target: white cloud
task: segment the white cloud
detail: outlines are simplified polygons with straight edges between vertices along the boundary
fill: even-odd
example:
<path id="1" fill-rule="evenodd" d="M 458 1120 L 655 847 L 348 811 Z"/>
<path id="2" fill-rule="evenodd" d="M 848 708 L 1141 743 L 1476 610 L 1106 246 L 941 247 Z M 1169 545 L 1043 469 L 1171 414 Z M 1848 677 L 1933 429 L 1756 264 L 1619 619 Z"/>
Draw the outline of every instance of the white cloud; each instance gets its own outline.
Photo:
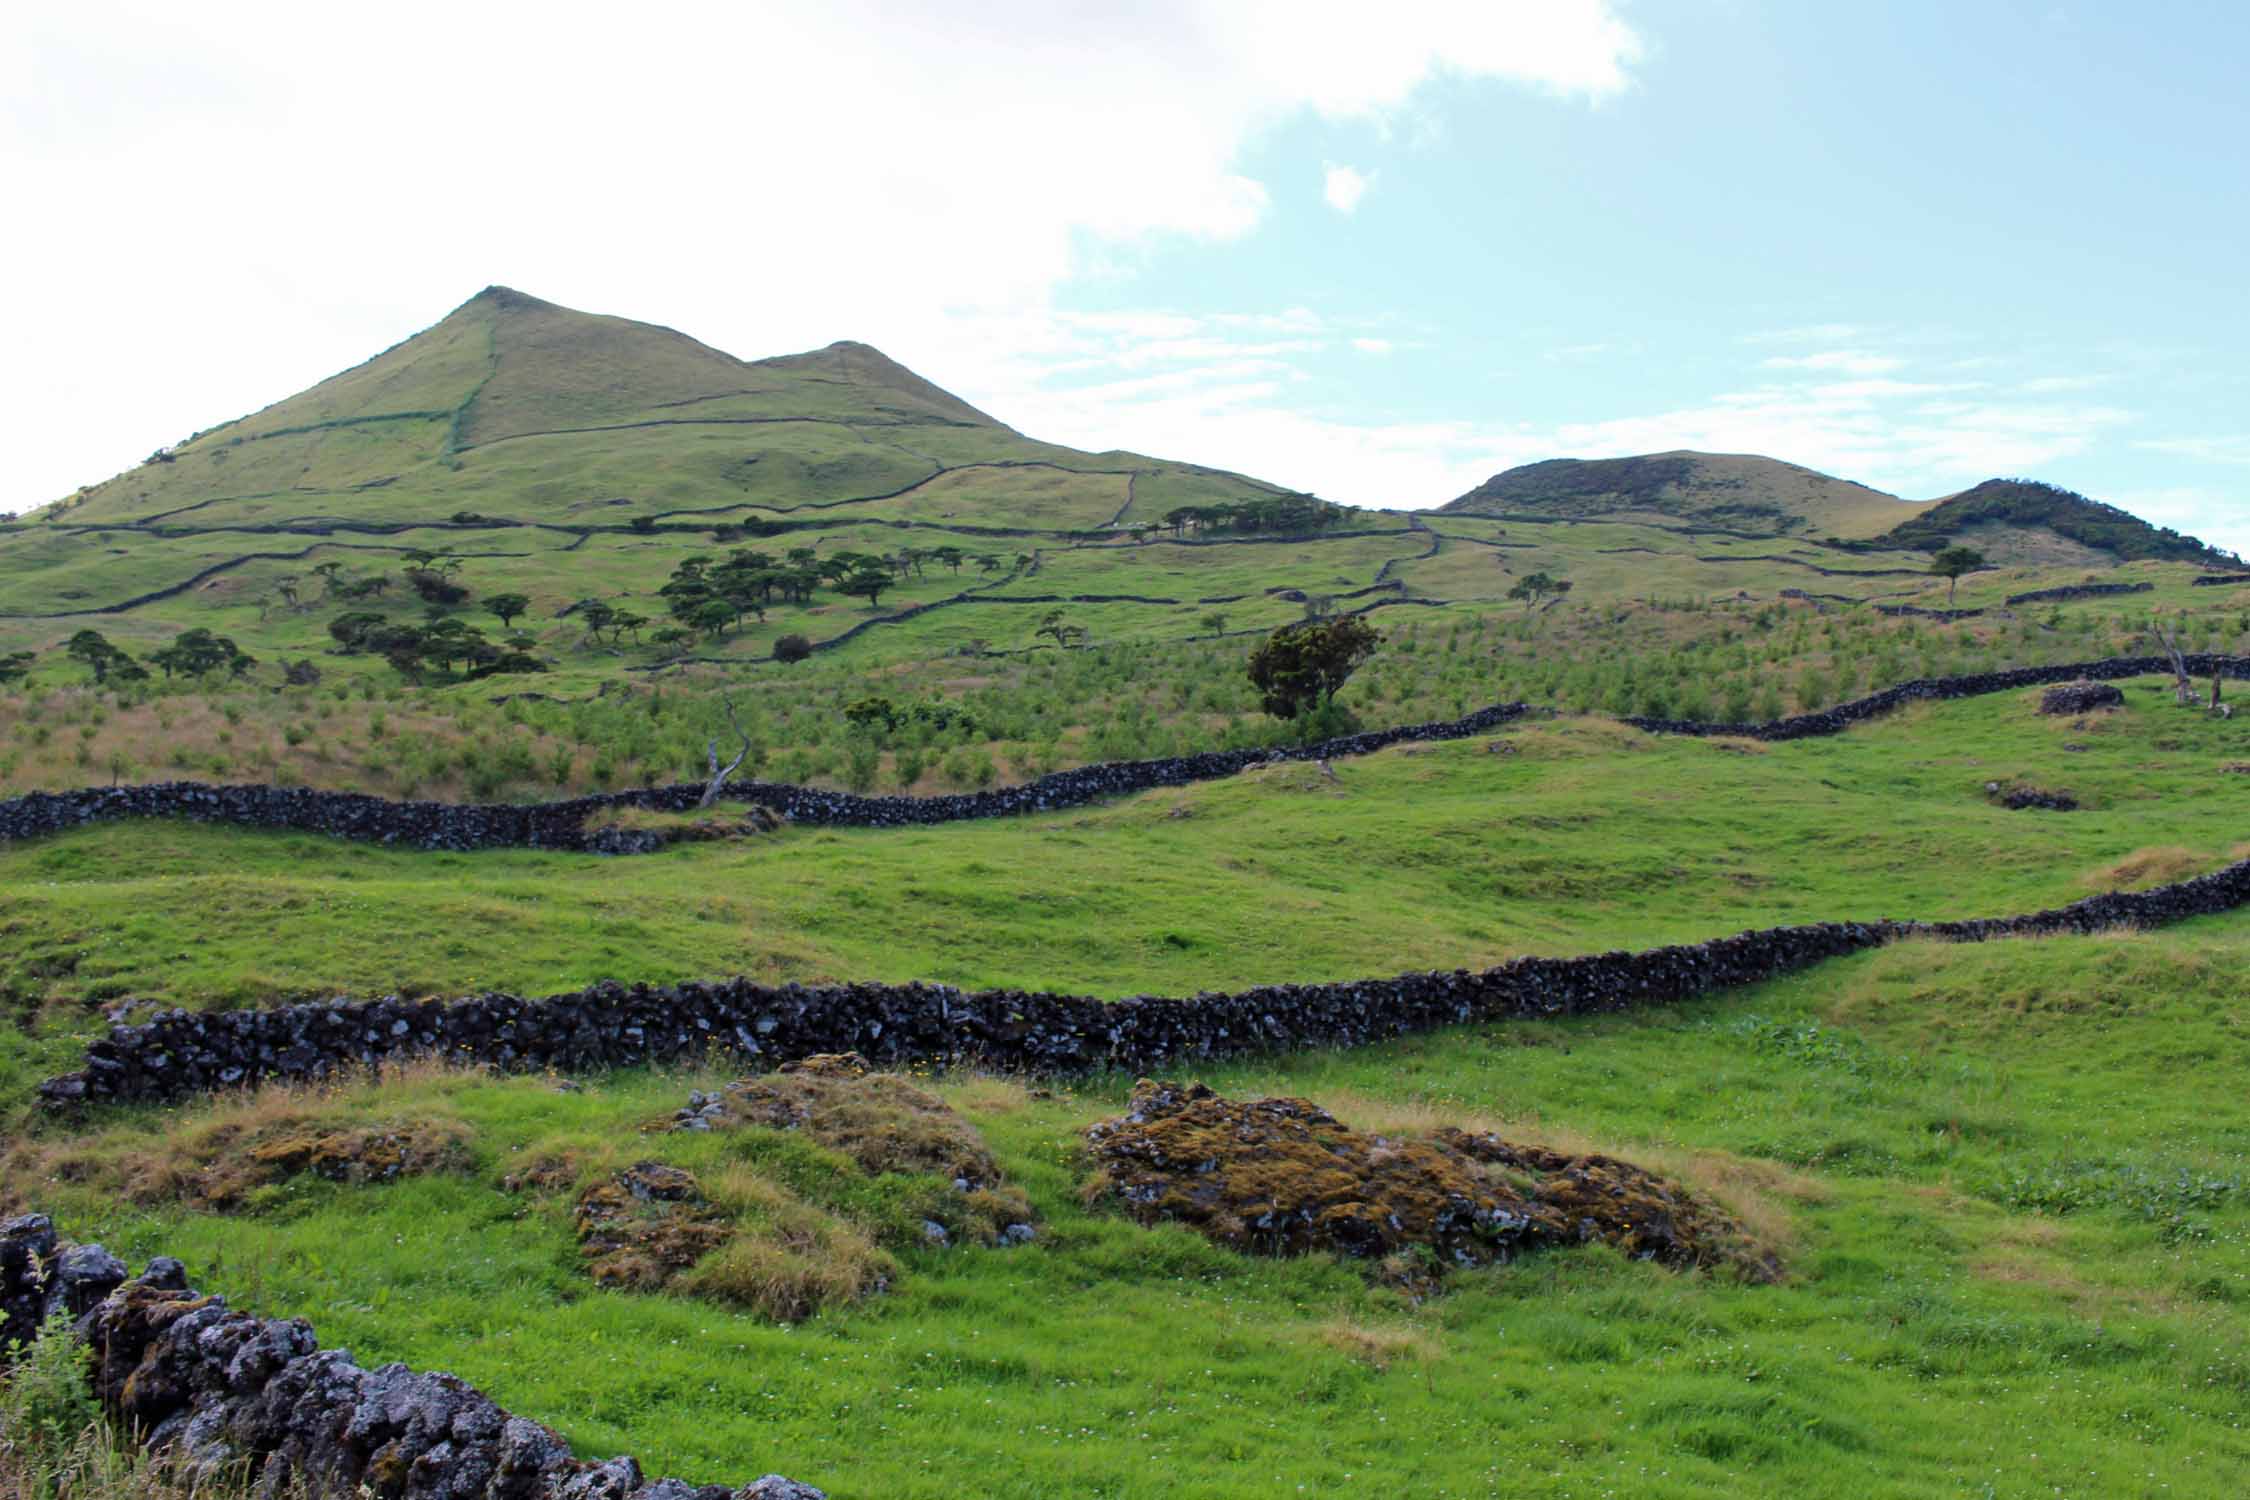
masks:
<path id="1" fill-rule="evenodd" d="M 1361 353 L 1380 356 L 1392 354 L 1397 346 L 1393 341 L 1385 338 L 1363 337 L 1356 337 L 1351 340 L 1352 347 Z"/>
<path id="2" fill-rule="evenodd" d="M 2250 495 L 2228 494 L 2193 486 L 2129 490 L 2107 498 L 2144 519 L 2192 535 L 2223 549 L 2250 556 Z"/>
<path id="3" fill-rule="evenodd" d="M 1868 331 L 1857 325 L 1841 323 L 1823 323 L 1752 332 L 1739 337 L 1738 342 L 1749 344 L 1782 344 L 1835 343 L 1861 338 Z"/>
<path id="4" fill-rule="evenodd" d="M 1325 166 L 1323 177 L 1323 197 L 1330 207 L 1347 216 L 1354 212 L 1371 185 L 1372 178 L 1349 166 L 1331 163 Z"/>
<path id="5" fill-rule="evenodd" d="M 2250 464 L 2250 434 L 2208 436 L 2146 440 L 2135 445 L 2148 450 L 2214 463 L 2235 464 Z"/>
<path id="6" fill-rule="evenodd" d="M 1903 368 L 1907 361 L 1893 356 L 1880 355 L 1861 350 L 1842 349 L 1825 351 L 1801 356 L 1772 356 L 1762 362 L 1767 368 L 1829 371 L 1859 375 L 1883 375 Z"/>
<path id="7" fill-rule="evenodd" d="M 1057 319 L 1050 334 L 1070 351 L 1067 376 L 1044 355 L 1015 358 L 985 403 L 1043 437 L 1076 444 L 1191 457 L 1357 504 L 1398 508 L 1443 503 L 1510 465 L 1558 456 L 1612 457 L 1678 449 L 1769 454 L 1913 498 L 1935 498 L 1989 477 L 2038 471 L 2083 454 L 2133 419 L 2129 411 L 1964 382 L 1872 376 L 1835 380 L 1833 363 L 1772 371 L 1759 361 L 1759 379 L 1693 404 L 1596 420 L 1541 424 L 1482 421 L 1371 421 L 1300 406 L 1303 373 L 1296 353 L 1274 353 L 1249 318 L 1202 320 L 1190 334 L 1166 326 L 1162 343 L 1225 343 L 1231 352 L 1202 369 L 1186 365 L 1160 381 L 1141 374 L 1143 347 L 1108 330 L 1096 334 L 1081 320 Z M 1021 347 L 1041 346 L 1048 336 L 1018 333 Z"/>
<path id="8" fill-rule="evenodd" d="M 1433 78 L 1495 80 L 1595 103 L 1627 87 L 1642 44 L 1606 0 L 1393 0 L 1377 25 L 1346 0 L 1156 0 L 1140 6 L 1058 6 L 1034 0 L 943 7 L 918 0 L 765 1 L 653 8 L 624 23 L 606 6 L 399 2 L 374 26 L 356 13 L 277 0 L 239 0 L 219 14 L 148 0 L 12 6 L 0 24 L 0 166 L 15 232 L 0 247 L 12 299 L 0 402 L 13 418 L 3 510 L 48 498 L 359 361 L 496 280 L 565 304 L 659 321 L 753 357 L 861 337 L 947 385 L 980 395 L 990 375 L 962 351 L 992 346 L 994 331 L 1037 321 L 1071 279 L 1128 276 L 1136 259 L 1172 240 L 1230 241 L 1256 230 L 1270 199 L 1241 165 L 1252 141 L 1303 115 L 1376 124 L 1428 107 L 1417 95 Z"/>

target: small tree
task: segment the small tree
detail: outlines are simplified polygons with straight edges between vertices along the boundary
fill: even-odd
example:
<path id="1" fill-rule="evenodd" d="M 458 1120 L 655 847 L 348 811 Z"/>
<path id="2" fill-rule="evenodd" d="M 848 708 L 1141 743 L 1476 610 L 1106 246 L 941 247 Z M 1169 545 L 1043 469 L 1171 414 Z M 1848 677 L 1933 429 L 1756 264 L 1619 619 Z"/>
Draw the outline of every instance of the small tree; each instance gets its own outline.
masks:
<path id="1" fill-rule="evenodd" d="M 1211 611 L 1203 615 L 1199 623 L 1203 629 L 1212 634 L 1224 634 L 1229 617 L 1225 611 Z"/>
<path id="2" fill-rule="evenodd" d="M 1088 634 L 1086 628 L 1066 620 L 1063 610 L 1057 609 L 1047 613 L 1035 631 L 1035 637 L 1049 637 L 1059 649 L 1065 649 L 1084 642 Z"/>
<path id="3" fill-rule="evenodd" d="M 801 634 L 789 634 L 780 637 L 773 643 L 772 656 L 774 660 L 784 663 L 795 663 L 807 659 L 812 653 L 812 645 L 808 638 Z"/>
<path id="4" fill-rule="evenodd" d="M 34 652 L 23 651 L 0 654 L 0 687 L 12 686 L 26 680 L 36 656 Z"/>
<path id="5" fill-rule="evenodd" d="M 1249 677 L 1261 693 L 1263 710 L 1276 718 L 1289 719 L 1330 706 L 1337 691 L 1373 652 L 1380 638 L 1360 616 L 1349 615 L 1322 620 L 1297 622 L 1277 629 L 1253 652 L 1248 665 Z"/>
<path id="6" fill-rule="evenodd" d="M 1542 571 L 1532 573 L 1519 580 L 1507 593 L 1508 599 L 1525 601 L 1527 615 L 1535 608 L 1540 601 L 1551 596 L 1558 597 L 1568 592 L 1571 586 L 1567 580 L 1559 580 Z"/>
<path id="7" fill-rule="evenodd" d="M 580 603 L 577 612 L 584 623 L 589 637 L 597 639 L 615 618 L 617 612 L 614 607 L 599 599 L 588 599 Z"/>
<path id="8" fill-rule="evenodd" d="M 1948 608 L 1952 605 L 1959 577 L 1985 567 L 1988 559 L 1979 551 L 1965 546 L 1953 546 L 1940 551 L 1933 557 L 1929 571 L 1934 575 L 1947 578 L 1949 583 L 1948 596 Z"/>
<path id="9" fill-rule="evenodd" d="M 848 595 L 867 597 L 871 607 L 879 607 L 880 594 L 893 586 L 894 578 L 888 567 L 876 560 L 865 560 L 841 579 L 837 585 L 840 591 Z"/>
<path id="10" fill-rule="evenodd" d="M 105 684 L 114 673 L 122 680 L 130 680 L 130 675 L 122 669 L 135 665 L 129 656 L 92 628 L 85 628 L 74 634 L 66 643 L 66 652 L 90 670 L 97 685 Z"/>
<path id="11" fill-rule="evenodd" d="M 488 596 L 485 603 L 486 610 L 500 620 L 504 628 L 512 629 L 514 619 L 528 609 L 530 601 L 526 595 L 519 593 L 502 593 Z"/>

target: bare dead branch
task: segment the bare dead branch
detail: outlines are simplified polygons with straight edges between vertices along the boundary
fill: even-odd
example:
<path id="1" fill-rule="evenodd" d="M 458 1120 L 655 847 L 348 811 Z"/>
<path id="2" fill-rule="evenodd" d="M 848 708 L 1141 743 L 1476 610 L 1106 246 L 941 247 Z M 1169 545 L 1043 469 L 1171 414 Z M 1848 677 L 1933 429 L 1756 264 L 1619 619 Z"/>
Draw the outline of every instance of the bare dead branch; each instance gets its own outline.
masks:
<path id="1" fill-rule="evenodd" d="M 741 748 L 732 761 L 721 767 L 716 736 L 707 745 L 711 777 L 697 806 L 699 810 L 711 807 L 719 796 L 728 778 L 739 768 L 750 752 L 751 740 L 739 722 L 731 696 L 723 694 L 722 698 L 729 722 L 741 742 Z"/>

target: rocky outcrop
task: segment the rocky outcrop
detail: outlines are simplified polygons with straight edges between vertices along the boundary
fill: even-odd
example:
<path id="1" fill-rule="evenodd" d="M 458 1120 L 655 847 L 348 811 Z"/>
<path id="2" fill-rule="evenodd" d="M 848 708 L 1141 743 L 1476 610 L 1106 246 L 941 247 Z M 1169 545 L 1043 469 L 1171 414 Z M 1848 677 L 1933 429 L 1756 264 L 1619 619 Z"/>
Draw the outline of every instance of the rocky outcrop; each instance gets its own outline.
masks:
<path id="1" fill-rule="evenodd" d="M 42 1316 L 61 1309 L 86 1343 L 93 1392 L 124 1434 L 198 1478 L 225 1476 L 254 1483 L 257 1493 L 379 1500 L 823 1500 L 823 1491 L 775 1474 L 736 1488 L 645 1476 L 630 1455 L 594 1462 L 576 1459 L 554 1431 L 508 1411 L 450 1373 L 413 1371 L 401 1363 L 363 1370 L 344 1349 L 323 1350 L 305 1319 L 262 1319 L 190 1289 L 181 1261 L 158 1256 L 137 1279 L 101 1246 L 64 1246 L 45 1215 L 29 1215 L 0 1224 L 0 1343 L 37 1336 Z"/>
<path id="2" fill-rule="evenodd" d="M 1386 1280 L 1426 1287 L 1445 1269 L 1490 1264 L 1539 1248 L 1602 1242 L 1632 1257 L 1684 1268 L 1733 1262 L 1763 1280 L 1778 1268 L 1748 1247 L 1738 1226 L 1673 1184 L 1631 1163 L 1596 1154 L 1566 1154 L 1446 1126 L 1422 1138 L 1359 1132 L 1303 1098 L 1230 1101 L 1204 1086 L 1141 1080 L 1123 1116 L 1096 1123 L 1085 1134 L 1099 1173 L 1090 1190 L 1144 1224 L 1179 1223 L 1233 1250 L 1266 1255 L 1327 1251 L 1375 1263 Z"/>
<path id="3" fill-rule="evenodd" d="M 2071 716 L 2103 709 L 2122 707 L 2124 703 L 2123 691 L 2112 684 L 2080 680 L 2048 689 L 2040 698 L 2040 714 L 2052 716 Z"/>

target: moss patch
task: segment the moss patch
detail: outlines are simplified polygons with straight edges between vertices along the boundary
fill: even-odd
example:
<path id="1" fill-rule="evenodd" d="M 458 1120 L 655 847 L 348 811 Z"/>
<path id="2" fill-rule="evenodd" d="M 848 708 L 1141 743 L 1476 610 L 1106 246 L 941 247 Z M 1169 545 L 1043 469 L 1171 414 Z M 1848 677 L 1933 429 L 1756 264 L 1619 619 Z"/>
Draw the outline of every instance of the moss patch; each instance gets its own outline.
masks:
<path id="1" fill-rule="evenodd" d="M 1203 1086 L 1144 1081 L 1135 1089 L 1127 1115 L 1095 1124 L 1086 1134 L 1100 1171 L 1085 1188 L 1089 1201 L 1113 1200 L 1141 1223 L 1177 1222 L 1235 1250 L 1275 1255 L 1326 1251 L 1374 1263 L 1384 1279 L 1426 1290 L 1448 1269 L 1493 1263 L 1544 1247 L 1603 1242 L 1633 1257 L 1676 1267 L 1730 1266 L 1755 1279 L 1770 1279 L 1778 1270 L 1770 1255 L 1752 1248 L 1736 1224 L 1677 1185 L 1630 1163 L 1595 1154 L 1572 1155 L 1443 1126 L 1422 1139 L 1359 1133 L 1305 1099 L 1230 1101 Z"/>
<path id="2" fill-rule="evenodd" d="M 845 1156 L 871 1177 L 899 1174 L 935 1177 L 959 1196 L 958 1210 L 935 1218 L 950 1239 L 961 1228 L 989 1244 L 1021 1241 L 1037 1216 L 1024 1192 L 1011 1184 L 981 1134 L 944 1101 L 901 1074 L 876 1072 L 856 1053 L 820 1055 L 789 1064 L 775 1073 L 739 1080 L 712 1091 L 697 1091 L 662 1129 L 704 1131 L 755 1127 L 794 1132 Z"/>

